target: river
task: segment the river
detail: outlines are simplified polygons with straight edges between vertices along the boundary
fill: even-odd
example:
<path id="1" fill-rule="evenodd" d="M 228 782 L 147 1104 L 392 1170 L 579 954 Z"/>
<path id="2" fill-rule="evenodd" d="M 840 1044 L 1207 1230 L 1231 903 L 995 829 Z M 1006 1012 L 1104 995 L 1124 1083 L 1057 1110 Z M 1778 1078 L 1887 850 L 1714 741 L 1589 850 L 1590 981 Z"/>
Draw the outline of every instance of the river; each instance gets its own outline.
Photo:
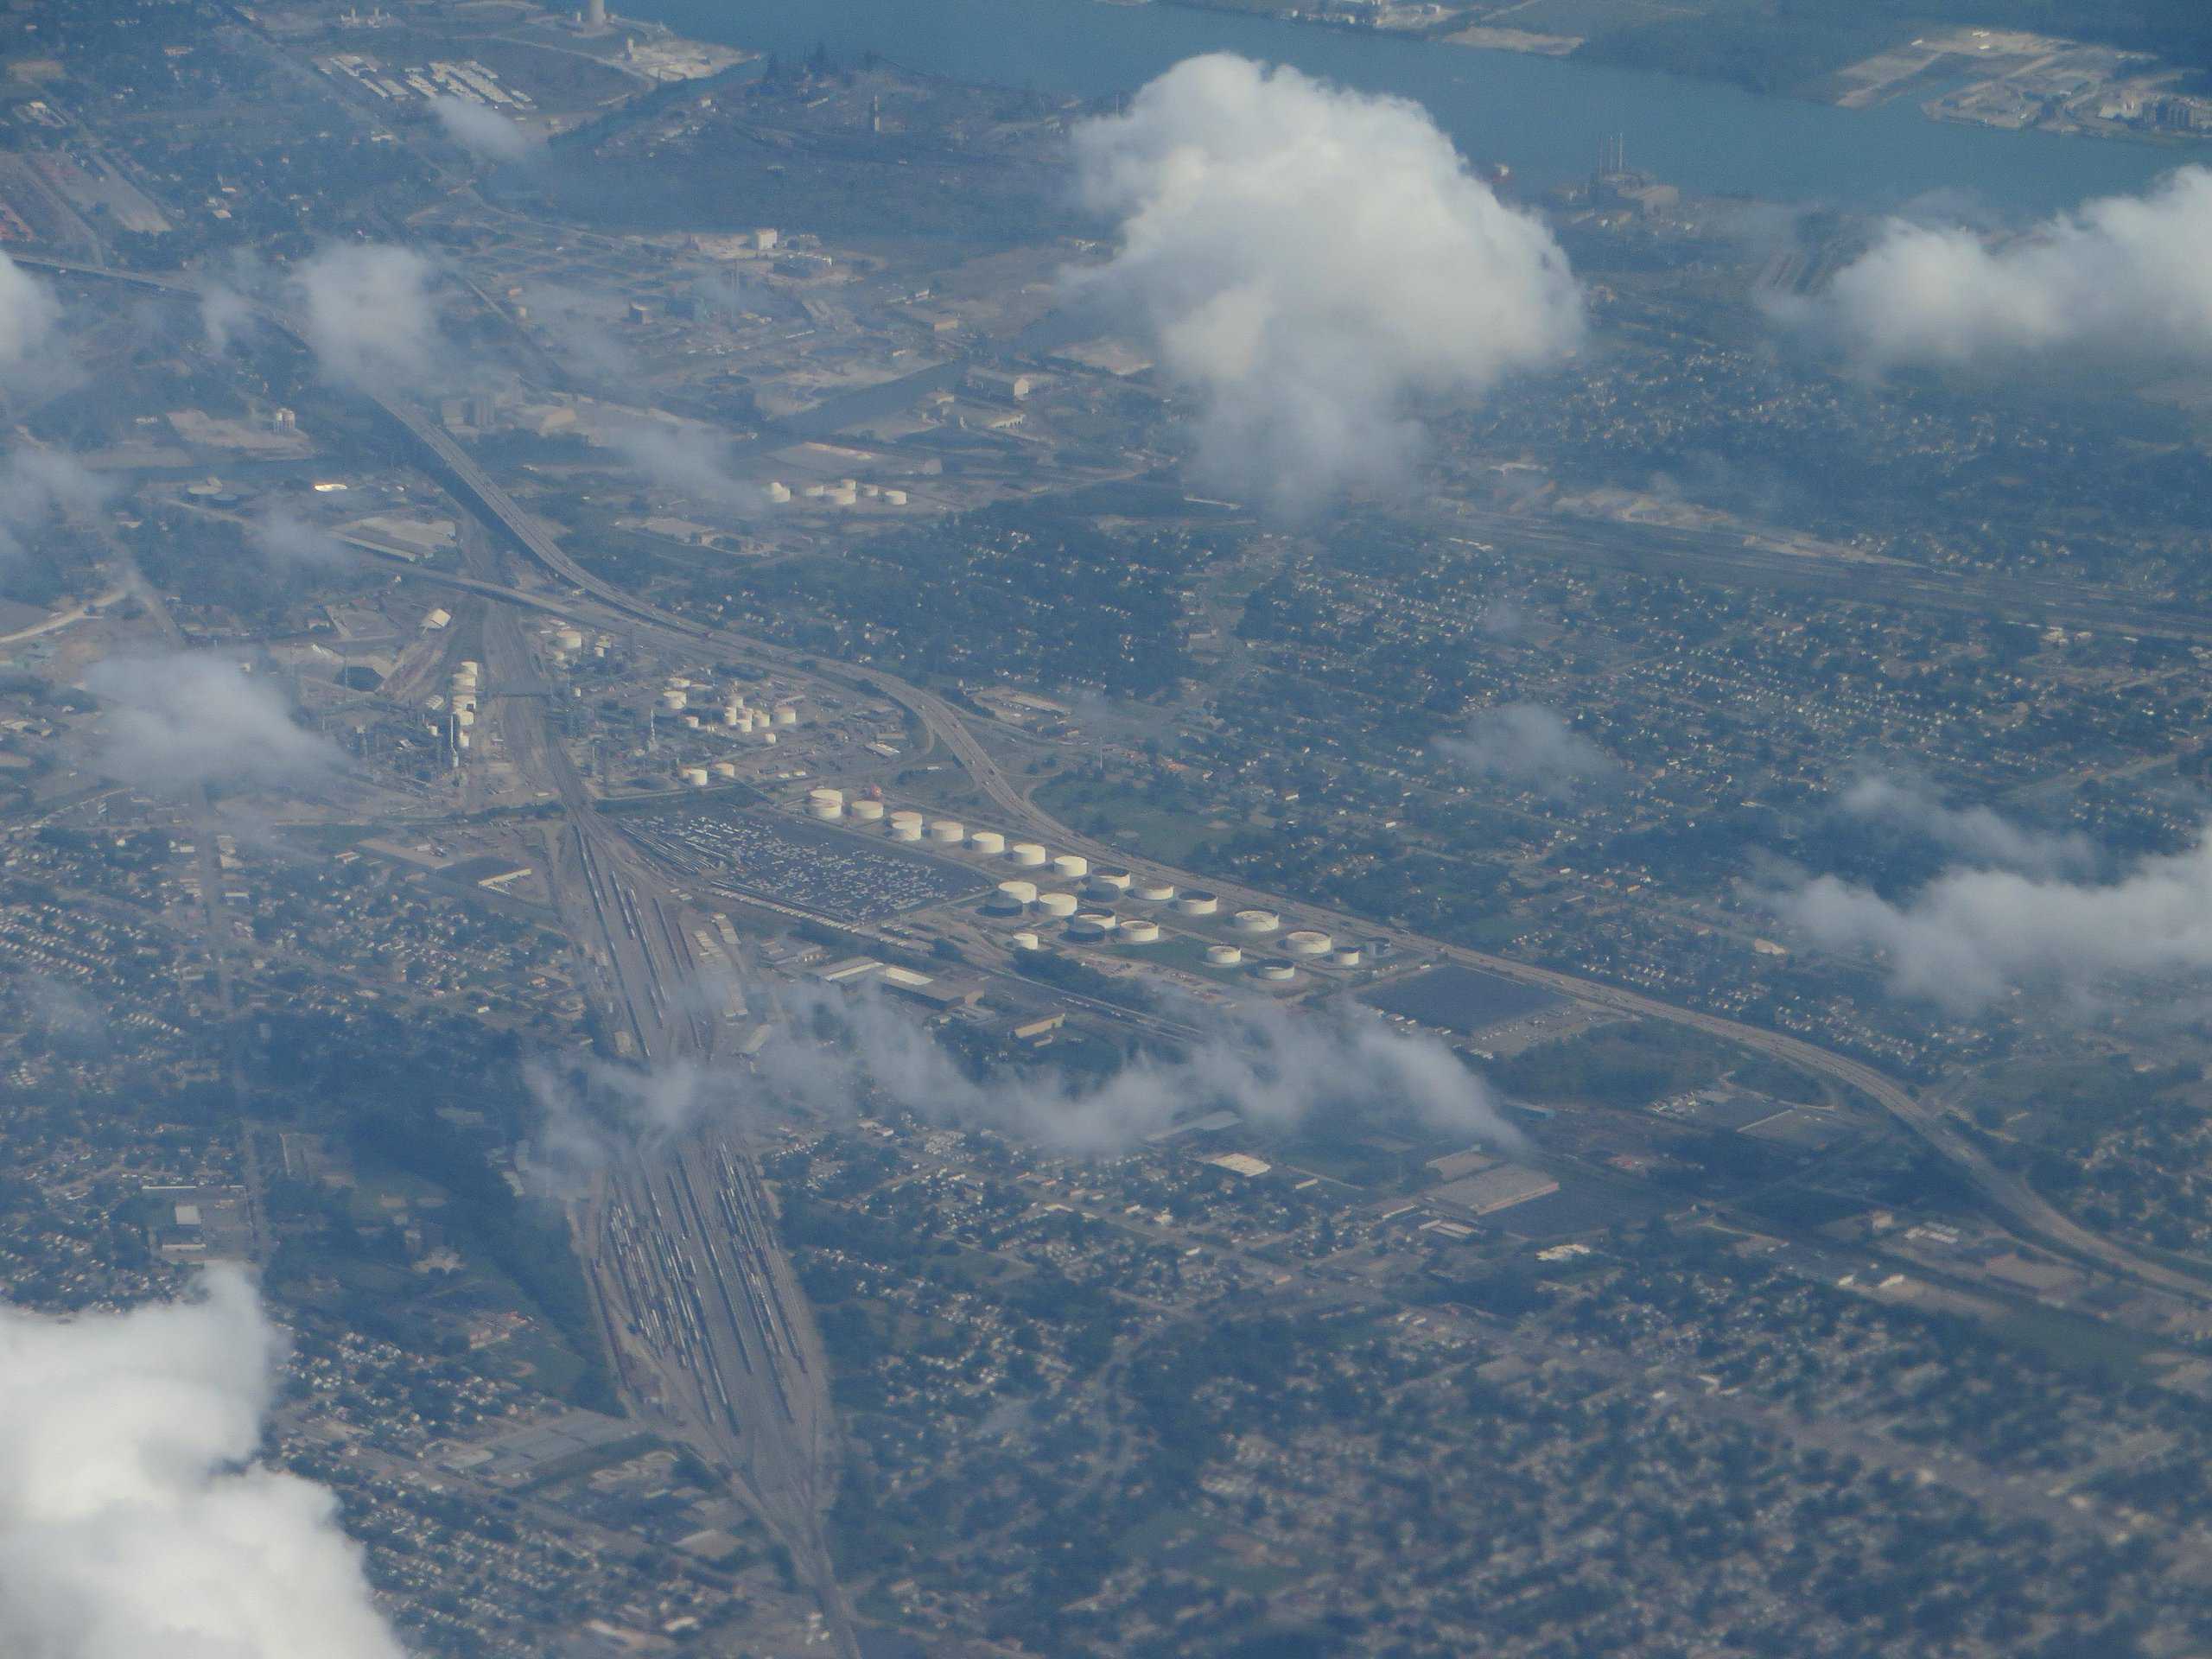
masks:
<path id="1" fill-rule="evenodd" d="M 820 44 L 849 60 L 870 48 L 908 69 L 965 80 L 1097 97 L 1132 89 L 1186 55 L 1223 49 L 1286 63 L 1360 88 L 1398 93 L 1425 105 L 1471 159 L 1504 162 L 1536 188 L 1588 173 L 1605 135 L 1624 135 L 1630 162 L 1696 194 L 1866 208 L 1892 207 L 1932 192 L 1959 193 L 2010 216 L 2044 214 L 2095 195 L 2134 190 L 2193 153 L 2106 139 L 2001 131 L 1929 122 L 1910 99 L 1863 112 L 1747 92 L 1715 84 L 1518 54 L 1473 50 L 1230 13 L 1084 0 L 617 0 L 621 13 L 667 23 L 686 35 L 799 58 Z"/>

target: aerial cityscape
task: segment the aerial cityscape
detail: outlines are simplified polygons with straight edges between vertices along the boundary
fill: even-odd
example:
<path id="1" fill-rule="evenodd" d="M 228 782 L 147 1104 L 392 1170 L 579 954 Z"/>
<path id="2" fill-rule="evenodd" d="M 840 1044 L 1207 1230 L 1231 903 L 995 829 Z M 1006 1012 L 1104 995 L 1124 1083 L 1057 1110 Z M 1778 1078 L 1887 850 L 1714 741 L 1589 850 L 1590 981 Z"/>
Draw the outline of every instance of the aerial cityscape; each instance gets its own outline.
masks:
<path id="1" fill-rule="evenodd" d="M 0 1659 L 2178 1659 L 2212 1654 L 2212 10 L 2168 0 L 13 0 L 0 10 Z"/>

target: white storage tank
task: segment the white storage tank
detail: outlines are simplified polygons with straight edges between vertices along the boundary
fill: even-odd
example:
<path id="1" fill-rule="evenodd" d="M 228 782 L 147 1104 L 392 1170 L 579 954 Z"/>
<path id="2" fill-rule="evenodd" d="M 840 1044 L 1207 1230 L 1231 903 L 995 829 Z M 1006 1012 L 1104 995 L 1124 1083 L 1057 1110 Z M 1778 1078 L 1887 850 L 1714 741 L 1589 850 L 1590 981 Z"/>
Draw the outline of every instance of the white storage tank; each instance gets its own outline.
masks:
<path id="1" fill-rule="evenodd" d="M 572 652 L 582 651 L 586 637 L 581 630 L 572 626 L 561 626 L 555 631 L 555 642 L 561 651 Z"/>
<path id="2" fill-rule="evenodd" d="M 927 832 L 930 840 L 938 843 L 948 845 L 957 845 L 964 840 L 966 834 L 965 825 L 957 820 L 940 819 L 929 823 Z"/>
<path id="3" fill-rule="evenodd" d="M 888 820 L 894 830 L 901 826 L 910 826 L 915 832 L 915 838 L 918 838 L 924 822 L 923 816 L 920 812 L 909 809 L 903 809 L 889 812 Z"/>
<path id="4" fill-rule="evenodd" d="M 1017 866 L 1027 868 L 1039 868 L 1045 865 L 1047 860 L 1046 849 L 1039 844 L 1029 841 L 1011 844 L 1007 855 Z"/>
<path id="5" fill-rule="evenodd" d="M 1011 944 L 1015 950 L 1035 950 L 1041 948 L 1041 942 L 1039 935 L 1033 931 L 1023 931 L 1011 935 Z"/>
<path id="6" fill-rule="evenodd" d="M 701 723 L 699 717 L 696 715 L 687 714 L 682 717 L 682 723 L 686 728 L 694 729 L 699 729 Z"/>
<path id="7" fill-rule="evenodd" d="M 810 800 L 808 807 L 810 816 L 817 821 L 827 822 L 840 822 L 844 817 L 844 808 L 842 801 L 830 800 Z"/>
<path id="8" fill-rule="evenodd" d="M 1064 892 L 1048 892 L 1040 894 L 1036 902 L 1040 912 L 1048 916 L 1063 918 L 1073 916 L 1077 907 L 1077 900 L 1074 894 Z"/>
<path id="9" fill-rule="evenodd" d="M 844 803 L 843 792 L 836 787 L 820 786 L 810 789 L 807 798 L 810 805 L 833 804 L 842 807 Z"/>
<path id="10" fill-rule="evenodd" d="M 1177 889 L 1174 884 L 1158 880 L 1142 880 L 1135 883 L 1131 888 L 1132 896 L 1139 900 L 1149 903 L 1165 903 L 1172 900 L 1176 897 Z"/>
<path id="11" fill-rule="evenodd" d="M 917 843 L 922 839 L 923 829 L 918 815 L 912 815 L 903 817 L 894 813 L 890 820 L 888 833 L 891 840 Z"/>
<path id="12" fill-rule="evenodd" d="M 893 506 L 903 506 L 908 504 L 908 493 L 902 489 L 891 488 L 884 491 L 882 498 L 886 504 Z"/>
<path id="13" fill-rule="evenodd" d="M 1174 908 L 1179 913 L 1189 916 L 1210 916 L 1215 914 L 1218 908 L 1217 895 L 1204 890 L 1191 890 L 1184 893 L 1174 900 Z"/>
<path id="14" fill-rule="evenodd" d="M 1110 912 L 1081 912 L 1071 920 L 1069 931 L 1072 937 L 1087 939 L 1103 938 L 1115 932 L 1118 925 L 1117 919 Z"/>
<path id="15" fill-rule="evenodd" d="M 798 722 L 798 711 L 795 706 L 791 704 L 778 705 L 772 713 L 772 722 L 776 727 L 784 728 L 794 727 Z"/>
<path id="16" fill-rule="evenodd" d="M 878 823 L 884 819 L 886 810 L 884 804 L 877 799 L 863 798 L 849 803 L 850 816 L 858 822 Z"/>
<path id="17" fill-rule="evenodd" d="M 997 831 L 985 830 L 974 831 L 969 838 L 969 844 L 974 851 L 986 855 L 999 856 L 1004 854 L 1007 843 L 1004 836 Z"/>
<path id="18" fill-rule="evenodd" d="M 684 783 L 696 787 L 705 787 L 709 781 L 709 773 L 706 766 L 695 765 L 683 767 L 681 775 Z"/>
<path id="19" fill-rule="evenodd" d="M 1361 950 L 1356 945 L 1338 948 L 1333 954 L 1332 961 L 1339 967 L 1357 967 L 1363 958 Z"/>
<path id="20" fill-rule="evenodd" d="M 1025 880 L 1014 879 L 1000 882 L 986 906 L 997 913 L 1017 913 L 1036 901 L 1038 891 L 1033 883 Z"/>
<path id="21" fill-rule="evenodd" d="M 661 706 L 664 711 L 671 713 L 682 712 L 688 705 L 689 695 L 686 690 L 676 688 L 670 688 L 664 690 L 660 696 Z"/>
<path id="22" fill-rule="evenodd" d="M 717 779 L 734 781 L 738 776 L 738 768 L 734 762 L 721 760 L 712 763 L 711 771 Z"/>
<path id="23" fill-rule="evenodd" d="M 1274 932 L 1280 926 L 1280 918 L 1274 912 L 1255 907 L 1237 911 L 1232 918 L 1231 926 L 1238 932 L 1253 935 L 1262 935 Z"/>
<path id="24" fill-rule="evenodd" d="M 1287 961 L 1269 960 L 1260 963 L 1255 970 L 1258 977 L 1263 981 L 1276 983 L 1290 982 L 1296 978 L 1297 969 L 1294 964 Z"/>
<path id="25" fill-rule="evenodd" d="M 1147 919 L 1133 919 L 1122 923 L 1119 930 L 1119 937 L 1122 942 L 1131 944 L 1145 944 L 1157 942 L 1160 936 L 1160 930 L 1158 923 Z"/>
<path id="26" fill-rule="evenodd" d="M 1235 966 L 1243 961 L 1242 949 L 1235 945 L 1217 944 L 1207 946 L 1205 953 L 1207 965 L 1217 967 Z"/>
<path id="27" fill-rule="evenodd" d="M 1334 946 L 1330 934 L 1315 930 L 1294 930 L 1285 936 L 1283 946 L 1287 955 L 1299 957 L 1317 957 L 1328 955 Z"/>
<path id="28" fill-rule="evenodd" d="M 775 746 L 779 741 L 775 734 L 763 727 L 755 734 L 760 742 L 767 746 Z"/>
<path id="29" fill-rule="evenodd" d="M 722 714 L 722 721 L 725 726 L 733 728 L 739 727 L 741 720 L 747 729 L 750 725 L 750 718 L 738 703 L 733 702 L 725 706 Z"/>
<path id="30" fill-rule="evenodd" d="M 1052 863 L 1056 875 L 1062 879 L 1073 880 L 1083 878 L 1089 871 L 1088 861 L 1084 856 L 1071 854 L 1065 854 L 1053 856 Z"/>
<path id="31" fill-rule="evenodd" d="M 1122 870 L 1094 870 L 1090 876 L 1090 886 L 1096 891 L 1118 897 L 1128 893 L 1133 884 L 1133 878 L 1129 871 Z"/>

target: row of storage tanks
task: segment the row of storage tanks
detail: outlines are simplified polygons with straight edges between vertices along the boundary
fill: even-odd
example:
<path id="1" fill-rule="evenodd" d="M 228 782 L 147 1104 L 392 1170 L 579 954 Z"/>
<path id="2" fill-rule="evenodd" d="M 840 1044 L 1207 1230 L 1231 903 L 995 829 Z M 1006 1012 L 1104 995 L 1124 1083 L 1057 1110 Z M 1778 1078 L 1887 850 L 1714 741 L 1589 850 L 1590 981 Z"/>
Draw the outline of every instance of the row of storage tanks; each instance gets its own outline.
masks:
<path id="1" fill-rule="evenodd" d="M 1177 914 L 1194 918 L 1216 916 L 1220 910 L 1217 894 L 1198 889 L 1179 892 L 1174 885 L 1119 869 L 1092 869 L 1086 857 L 1074 854 L 1054 855 L 1039 842 L 1009 842 L 997 830 L 970 829 L 950 818 L 927 819 L 919 810 L 887 810 L 881 800 L 848 797 L 838 787 L 821 786 L 809 791 L 806 810 L 816 821 L 885 823 L 891 840 L 957 847 L 1005 860 L 1020 868 L 1050 871 L 1056 880 L 1086 882 L 1082 898 L 1103 906 L 1125 899 L 1171 906 Z M 1158 923 L 1144 918 L 1120 919 L 1109 910 L 1084 910 L 1076 893 L 1041 890 L 1033 879 L 1014 878 L 1001 881 L 984 907 L 995 914 L 1017 916 L 1030 911 L 1068 922 L 1070 937 L 1137 944 L 1155 942 L 1161 935 Z M 1329 957 L 1341 966 L 1357 966 L 1362 956 L 1357 946 L 1338 946 L 1330 934 L 1316 930 L 1294 930 L 1281 937 L 1281 946 L 1287 957 L 1311 960 Z M 1281 929 L 1281 917 L 1265 909 L 1249 908 L 1234 912 L 1230 930 L 1247 936 L 1270 936 Z M 1207 959 L 1217 965 L 1234 965 L 1243 959 L 1239 946 L 1210 946 Z M 1262 963 L 1262 977 L 1280 964 Z"/>

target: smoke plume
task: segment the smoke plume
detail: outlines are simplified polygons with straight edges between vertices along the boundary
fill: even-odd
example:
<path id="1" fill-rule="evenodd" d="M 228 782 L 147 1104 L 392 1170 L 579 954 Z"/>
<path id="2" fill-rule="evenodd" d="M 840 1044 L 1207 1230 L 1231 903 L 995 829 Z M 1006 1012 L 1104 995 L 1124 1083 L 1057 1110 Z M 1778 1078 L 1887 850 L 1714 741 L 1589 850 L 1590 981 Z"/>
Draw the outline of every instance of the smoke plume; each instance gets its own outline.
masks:
<path id="1" fill-rule="evenodd" d="M 217 1266 L 204 1274 L 196 1300 L 63 1320 L 0 1306 L 0 1649 L 21 1659 L 142 1659 L 161 1653 L 215 1659 L 404 1659 L 403 1650 L 373 1606 L 359 1548 L 341 1531 L 335 1501 L 325 1488 L 253 1461 L 273 1395 L 278 1339 L 240 1271 Z"/>
<path id="2" fill-rule="evenodd" d="M 1893 986 L 1900 994 L 1928 999 L 1957 1013 L 1969 1013 L 2013 990 L 2057 992 L 2087 999 L 2107 982 L 2142 980 L 2212 968 L 2212 839 L 2202 837 L 2185 852 L 2145 857 L 2115 879 L 2102 882 L 2005 868 L 1956 868 L 1942 874 L 1900 902 L 1829 875 L 1796 882 L 1764 893 L 1767 905 L 1827 948 L 1872 950 L 1882 956 Z"/>
<path id="3" fill-rule="evenodd" d="M 640 417 L 601 425 L 596 435 L 655 486 L 733 512 L 755 508 L 759 501 L 758 489 L 736 479 L 730 440 L 709 428 L 669 420 Z"/>
<path id="4" fill-rule="evenodd" d="M 429 100 L 429 108 L 448 137 L 480 160 L 499 163 L 517 162 L 530 157 L 538 147 L 535 137 L 489 105 L 452 95 L 442 95 Z"/>
<path id="5" fill-rule="evenodd" d="M 96 770 L 134 787 L 169 793 L 213 785 L 270 787 L 311 782 L 334 771 L 340 756 L 333 745 L 295 724 L 280 687 L 245 673 L 235 661 L 209 653 L 175 652 L 139 657 L 110 657 L 92 665 L 84 683 L 102 701 L 104 729 L 92 760 Z"/>
<path id="6" fill-rule="evenodd" d="M 1573 349 L 1583 334 L 1582 300 L 1562 251 L 1536 217 L 1501 204 L 1417 104 L 1341 88 L 1229 54 L 1186 60 L 1141 89 L 1125 113 L 1084 122 L 1072 134 L 1079 188 L 1088 207 L 1119 220 L 1119 249 L 1103 268 L 1071 277 L 1073 289 L 1124 314 L 1148 336 L 1167 379 L 1198 399 L 1198 467 L 1223 487 L 1257 493 L 1287 511 L 1311 507 L 1357 480 L 1400 474 L 1420 443 L 1421 406 L 1484 396 L 1510 372 L 1543 365 Z"/>
<path id="7" fill-rule="evenodd" d="M 1836 346 L 1871 372 L 1902 366 L 1993 366 L 2063 355 L 2151 363 L 2212 356 L 2212 170 L 2191 165 L 2170 175 L 2145 194 L 2101 199 L 2008 241 L 1993 241 L 1973 229 L 1890 219 L 1872 247 L 1811 300 L 1779 302 L 1781 317 Z"/>
<path id="8" fill-rule="evenodd" d="M 1618 778 L 1618 764 L 1594 741 L 1573 729 L 1564 717 L 1554 709 L 1534 704 L 1518 703 L 1497 707 L 1481 715 L 1465 734 L 1437 738 L 1436 748 L 1457 765 L 1555 799 L 1567 798 Z"/>

